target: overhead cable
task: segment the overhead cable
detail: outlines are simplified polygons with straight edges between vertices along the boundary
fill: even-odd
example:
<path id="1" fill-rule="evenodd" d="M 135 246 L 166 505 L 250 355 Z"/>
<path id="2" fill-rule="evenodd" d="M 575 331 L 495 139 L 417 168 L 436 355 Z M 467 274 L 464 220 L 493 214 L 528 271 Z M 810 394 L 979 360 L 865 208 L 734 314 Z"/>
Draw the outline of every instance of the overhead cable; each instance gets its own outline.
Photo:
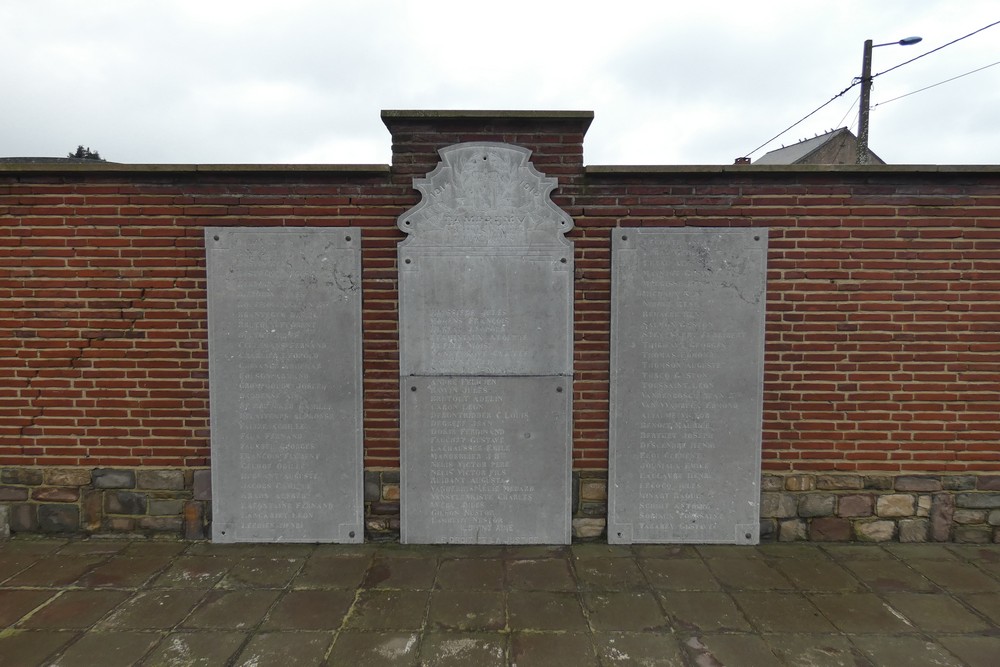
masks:
<path id="1" fill-rule="evenodd" d="M 928 90 L 935 87 L 961 78 L 975 73 L 1000 64 L 1000 60 L 993 63 L 951 78 L 939 82 L 911 92 L 883 101 L 873 105 L 873 109 L 881 105 L 907 97 L 914 94 Z"/>

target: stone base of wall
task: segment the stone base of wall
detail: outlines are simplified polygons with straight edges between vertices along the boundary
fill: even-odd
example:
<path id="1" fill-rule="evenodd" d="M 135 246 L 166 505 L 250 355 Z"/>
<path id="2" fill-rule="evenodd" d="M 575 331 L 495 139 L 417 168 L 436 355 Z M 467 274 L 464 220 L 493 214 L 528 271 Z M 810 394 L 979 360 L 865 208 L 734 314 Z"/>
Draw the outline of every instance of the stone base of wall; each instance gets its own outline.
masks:
<path id="1" fill-rule="evenodd" d="M 761 477 L 761 541 L 920 542 L 1000 543 L 1000 475 L 766 474 Z M 6 467 L 0 469 L 0 539 L 16 533 L 73 534 L 126 534 L 204 539 L 210 536 L 211 508 L 210 470 L 206 469 L 30 468 Z M 364 475 L 365 528 L 367 541 L 398 541 L 400 532 L 400 479 L 399 470 L 369 470 Z M 604 541 L 607 521 L 607 474 L 602 471 L 585 471 L 572 474 L 572 531 L 574 541 Z"/>
<path id="2" fill-rule="evenodd" d="M 210 521 L 210 471 L 206 469 L 28 468 L 5 467 L 0 470 L 0 533 L 87 534 L 123 534 L 180 536 L 189 539 L 205 539 Z"/>
<path id="3" fill-rule="evenodd" d="M 761 501 L 761 538 L 770 541 L 812 541 L 1000 543 L 1000 475 L 787 474 L 789 475 L 763 475 Z"/>

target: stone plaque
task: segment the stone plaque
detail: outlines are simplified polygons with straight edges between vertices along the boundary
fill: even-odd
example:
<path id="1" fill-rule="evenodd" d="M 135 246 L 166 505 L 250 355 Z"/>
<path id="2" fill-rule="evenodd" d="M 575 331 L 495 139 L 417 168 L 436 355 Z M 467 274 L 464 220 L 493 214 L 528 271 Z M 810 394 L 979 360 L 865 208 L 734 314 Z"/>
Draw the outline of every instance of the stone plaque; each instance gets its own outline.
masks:
<path id="1" fill-rule="evenodd" d="M 363 542 L 360 305 L 360 231 L 353 228 L 207 228 L 206 232 L 209 314 L 209 356 L 213 517 L 214 542 Z"/>
<path id="2" fill-rule="evenodd" d="M 439 167 L 413 185 L 423 196 L 420 204 L 399 218 L 397 226 L 409 236 L 399 245 L 402 499 L 401 539 L 405 543 L 567 543 L 571 537 L 570 496 L 573 292 L 573 247 L 563 236 L 573 228 L 572 220 L 549 200 L 557 180 L 542 175 L 530 164 L 528 149 L 499 143 L 467 143 L 441 149 Z"/>
<path id="3" fill-rule="evenodd" d="M 521 544 L 565 543 L 571 529 L 569 450 L 571 379 L 562 377 L 496 377 L 412 376 L 406 379 L 402 400 L 404 485 L 401 540 L 405 543 Z"/>
<path id="4" fill-rule="evenodd" d="M 611 401 L 608 538 L 610 543 L 722 543 L 755 544 L 759 541 L 759 492 L 767 229 L 677 229 L 621 228 L 613 230 Z"/>

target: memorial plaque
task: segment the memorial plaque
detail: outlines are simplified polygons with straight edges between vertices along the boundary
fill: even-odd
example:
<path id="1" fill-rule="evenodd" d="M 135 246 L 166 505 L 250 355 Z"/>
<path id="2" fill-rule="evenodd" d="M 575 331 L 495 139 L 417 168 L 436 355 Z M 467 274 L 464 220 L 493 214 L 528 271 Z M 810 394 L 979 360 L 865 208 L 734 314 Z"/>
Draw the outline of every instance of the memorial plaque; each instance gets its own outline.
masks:
<path id="1" fill-rule="evenodd" d="M 528 149 L 499 143 L 467 143 L 442 149 L 439 167 L 413 185 L 423 196 L 420 204 L 400 217 L 397 224 L 409 237 L 399 245 L 402 499 L 401 539 L 405 543 L 568 543 L 571 535 L 570 498 L 573 292 L 573 247 L 563 236 L 573 228 L 572 220 L 549 200 L 557 180 L 540 174 L 530 163 Z"/>
<path id="2" fill-rule="evenodd" d="M 403 489 L 402 541 L 406 543 L 525 544 L 564 543 L 571 529 L 570 482 L 570 378 L 555 377 L 497 377 L 411 376 L 403 393 L 402 410 L 404 448 L 403 465 L 406 472 Z"/>
<path id="3" fill-rule="evenodd" d="M 767 229 L 680 229 L 620 228 L 613 231 L 611 407 L 608 538 L 611 543 L 723 543 L 756 544 L 759 539 L 759 498 L 762 386 Z"/>
<path id="4" fill-rule="evenodd" d="M 220 542 L 359 542 L 363 541 L 360 304 L 360 231 L 353 228 L 210 228 L 205 231 L 208 276 L 213 540 Z"/>

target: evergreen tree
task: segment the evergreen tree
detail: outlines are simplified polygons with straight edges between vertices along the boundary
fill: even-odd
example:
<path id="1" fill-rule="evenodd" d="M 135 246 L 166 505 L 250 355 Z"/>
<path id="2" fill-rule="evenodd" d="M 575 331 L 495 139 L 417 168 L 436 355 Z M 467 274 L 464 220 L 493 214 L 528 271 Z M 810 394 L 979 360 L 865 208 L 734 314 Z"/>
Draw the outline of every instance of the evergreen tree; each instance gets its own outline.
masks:
<path id="1" fill-rule="evenodd" d="M 99 160 L 103 161 L 98 151 L 93 151 L 88 147 L 85 148 L 83 145 L 79 145 L 75 152 L 68 153 L 67 157 L 72 158 Z"/>

